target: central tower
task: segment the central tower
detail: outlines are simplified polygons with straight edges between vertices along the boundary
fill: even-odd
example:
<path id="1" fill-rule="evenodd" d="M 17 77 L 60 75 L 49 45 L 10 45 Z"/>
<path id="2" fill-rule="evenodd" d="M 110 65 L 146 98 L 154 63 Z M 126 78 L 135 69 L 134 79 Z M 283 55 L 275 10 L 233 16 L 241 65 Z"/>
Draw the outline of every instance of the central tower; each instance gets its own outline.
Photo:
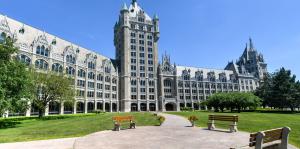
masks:
<path id="1" fill-rule="evenodd" d="M 120 12 L 119 19 L 116 23 L 114 29 L 114 43 L 116 51 L 116 58 L 119 74 L 119 94 L 121 111 L 127 112 L 134 111 L 158 111 L 157 94 L 157 78 L 158 56 L 159 25 L 159 20 L 156 14 L 152 19 L 138 4 L 136 0 L 132 0 L 129 9 L 125 3 Z"/>

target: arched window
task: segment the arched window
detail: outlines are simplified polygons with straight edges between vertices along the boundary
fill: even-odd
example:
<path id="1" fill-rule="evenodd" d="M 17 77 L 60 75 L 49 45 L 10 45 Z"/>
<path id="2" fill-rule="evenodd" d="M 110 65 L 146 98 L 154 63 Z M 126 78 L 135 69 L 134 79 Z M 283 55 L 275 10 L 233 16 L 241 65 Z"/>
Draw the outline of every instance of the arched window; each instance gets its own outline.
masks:
<path id="1" fill-rule="evenodd" d="M 35 68 L 45 70 L 49 69 L 48 68 L 48 64 L 45 60 L 39 59 L 35 61 Z"/>
<path id="2" fill-rule="evenodd" d="M 68 63 L 75 64 L 76 62 L 75 56 L 71 55 L 67 55 L 66 58 L 66 62 Z"/>
<path id="3" fill-rule="evenodd" d="M 3 31 L 0 36 L 0 43 L 3 43 L 5 41 L 6 35 Z"/>
<path id="4" fill-rule="evenodd" d="M 88 68 L 91 69 L 95 69 L 95 63 L 91 61 L 89 62 L 88 63 Z"/>
<path id="5" fill-rule="evenodd" d="M 105 71 L 106 73 L 110 73 L 110 68 L 109 67 L 105 67 Z"/>
<path id="6" fill-rule="evenodd" d="M 78 77 L 80 77 L 85 78 L 86 74 L 84 70 L 80 69 L 79 71 L 78 69 Z"/>
<path id="7" fill-rule="evenodd" d="M 99 81 L 103 81 L 103 76 L 100 74 L 97 75 L 97 80 Z"/>
<path id="8" fill-rule="evenodd" d="M 164 82 L 164 87 L 171 87 L 172 86 L 172 82 L 171 79 L 165 79 Z"/>
<path id="9" fill-rule="evenodd" d="M 20 61 L 28 66 L 30 65 L 31 61 L 31 60 L 28 56 L 21 54 L 19 57 L 19 59 Z"/>
<path id="10" fill-rule="evenodd" d="M 115 78 L 113 78 L 112 81 L 113 84 L 117 84 L 117 79 Z"/>
<path id="11" fill-rule="evenodd" d="M 75 69 L 72 67 L 68 66 L 66 69 L 66 74 L 71 75 L 69 76 L 74 76 L 75 74 Z"/>
<path id="12" fill-rule="evenodd" d="M 49 57 L 49 50 L 47 47 L 46 49 L 44 45 L 40 46 L 42 47 L 38 46 L 37 46 L 36 50 L 36 54 L 39 55 L 47 57 Z"/>
<path id="13" fill-rule="evenodd" d="M 89 72 L 88 74 L 88 78 L 91 79 L 95 79 L 95 74 L 93 72 Z"/>
<path id="14" fill-rule="evenodd" d="M 63 72 L 63 68 L 61 64 L 57 63 L 53 63 L 55 64 L 52 64 L 52 70 L 53 72 L 62 73 Z"/>

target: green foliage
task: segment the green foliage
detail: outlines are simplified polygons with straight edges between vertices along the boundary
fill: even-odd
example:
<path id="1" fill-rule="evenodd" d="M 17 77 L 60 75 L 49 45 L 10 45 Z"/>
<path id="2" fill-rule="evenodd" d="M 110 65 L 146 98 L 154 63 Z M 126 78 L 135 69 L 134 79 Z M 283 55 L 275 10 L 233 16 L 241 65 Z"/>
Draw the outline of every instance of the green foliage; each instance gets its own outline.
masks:
<path id="1" fill-rule="evenodd" d="M 160 125 L 165 121 L 165 117 L 162 116 L 158 116 L 158 120 L 160 124 Z"/>
<path id="2" fill-rule="evenodd" d="M 223 113 L 225 108 L 227 109 L 231 109 L 231 111 L 235 109 L 237 109 L 239 113 L 242 109 L 250 108 L 248 109 L 254 109 L 260 105 L 260 98 L 251 93 L 245 93 L 233 92 L 231 93 L 220 93 L 214 94 L 211 96 L 209 96 L 208 101 L 207 99 L 206 103 L 208 107 L 212 107 L 217 111 L 221 110 Z"/>
<path id="3" fill-rule="evenodd" d="M 290 108 L 293 112 L 295 108 L 299 108 L 300 106 L 300 84 L 298 80 L 296 83 L 296 76 L 291 74 L 291 71 L 284 68 L 281 68 L 280 70 L 276 72 L 271 75 L 267 75 L 259 88 L 258 87 L 255 93 L 257 95 L 263 99 L 264 106 L 268 106 L 281 109 L 286 108 Z"/>
<path id="4" fill-rule="evenodd" d="M 193 108 L 191 107 L 181 107 L 180 110 L 183 111 L 193 111 Z"/>
<path id="5" fill-rule="evenodd" d="M 31 78 L 25 65 L 18 61 L 15 53 L 19 50 L 13 46 L 15 45 L 12 40 L 8 38 L 4 43 L 0 43 L 0 99 L 0 116 L 5 112 L 3 111 L 24 112 L 27 108 L 28 99 L 31 97 L 31 91 L 33 84 Z"/>
<path id="6" fill-rule="evenodd" d="M 104 113 L 102 114 L 107 113 L 105 111 L 101 110 L 95 110 L 91 112 L 97 114 L 101 114 Z"/>
<path id="7" fill-rule="evenodd" d="M 73 80 L 70 78 L 65 77 L 64 75 L 56 74 L 48 72 L 47 74 L 37 72 L 33 72 L 34 80 L 35 85 L 34 92 L 36 96 L 33 98 L 33 102 L 37 107 L 39 110 L 39 117 L 41 117 L 44 115 L 45 109 L 48 103 L 53 102 L 57 102 L 64 103 L 62 102 L 72 103 L 74 102 L 75 90 L 73 84 Z"/>

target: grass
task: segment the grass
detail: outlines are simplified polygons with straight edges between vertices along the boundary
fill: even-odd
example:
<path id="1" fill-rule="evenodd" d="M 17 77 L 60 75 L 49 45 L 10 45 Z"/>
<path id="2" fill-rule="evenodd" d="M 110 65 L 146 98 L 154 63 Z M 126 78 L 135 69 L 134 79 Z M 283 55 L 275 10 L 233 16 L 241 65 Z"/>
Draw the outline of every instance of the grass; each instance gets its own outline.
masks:
<path id="1" fill-rule="evenodd" d="M 23 141 L 40 140 L 61 138 L 78 137 L 82 136 L 99 131 L 107 130 L 111 130 L 113 127 L 112 117 L 116 115 L 130 115 L 134 116 L 137 126 L 152 126 L 159 125 L 159 121 L 157 119 L 153 114 L 149 113 L 107 113 L 103 114 L 99 114 L 79 115 L 69 116 L 63 119 L 45 120 L 40 120 L 36 118 L 35 119 L 23 120 L 13 128 L 0 129 L 0 143 L 15 142 Z M 123 127 L 128 127 L 127 124 Z"/>
<path id="2" fill-rule="evenodd" d="M 267 113 L 252 112 L 232 113 L 217 113 L 209 112 L 198 111 L 194 112 L 169 112 L 169 114 L 173 114 L 182 116 L 187 117 L 193 115 L 197 116 L 199 120 L 197 122 L 196 120 L 196 125 L 200 127 L 207 127 L 208 117 L 209 114 L 233 115 L 239 115 L 238 129 L 241 131 L 252 132 L 256 132 L 275 128 L 287 126 L 291 128 L 292 131 L 291 131 L 289 139 L 289 143 L 290 143 L 298 147 L 300 147 L 300 114 L 289 114 Z M 224 122 L 216 121 L 216 127 L 229 129 L 228 124 L 231 122 Z"/>

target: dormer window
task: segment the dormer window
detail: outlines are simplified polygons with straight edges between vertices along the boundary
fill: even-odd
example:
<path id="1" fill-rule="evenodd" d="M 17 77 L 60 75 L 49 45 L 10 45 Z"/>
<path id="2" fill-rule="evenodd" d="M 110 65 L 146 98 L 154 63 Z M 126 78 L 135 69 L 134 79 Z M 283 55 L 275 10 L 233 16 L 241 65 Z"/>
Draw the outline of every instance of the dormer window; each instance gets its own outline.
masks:
<path id="1" fill-rule="evenodd" d="M 138 21 L 140 22 L 144 22 L 146 20 L 142 17 L 138 17 Z"/>
<path id="2" fill-rule="evenodd" d="M 71 55 L 67 55 L 66 58 L 66 62 L 68 63 L 75 64 L 76 62 L 75 56 Z"/>
<path id="3" fill-rule="evenodd" d="M 44 45 L 40 46 L 37 46 L 36 50 L 36 54 L 39 55 L 47 57 L 49 56 L 49 50 L 47 47 L 46 49 Z"/>
<path id="4" fill-rule="evenodd" d="M 3 32 L 2 34 L 1 32 L 0 39 L 0 43 L 4 43 L 6 36 L 7 35 Z"/>
<path id="5" fill-rule="evenodd" d="M 88 68 L 91 69 L 95 69 L 95 63 L 93 62 L 88 62 Z"/>

